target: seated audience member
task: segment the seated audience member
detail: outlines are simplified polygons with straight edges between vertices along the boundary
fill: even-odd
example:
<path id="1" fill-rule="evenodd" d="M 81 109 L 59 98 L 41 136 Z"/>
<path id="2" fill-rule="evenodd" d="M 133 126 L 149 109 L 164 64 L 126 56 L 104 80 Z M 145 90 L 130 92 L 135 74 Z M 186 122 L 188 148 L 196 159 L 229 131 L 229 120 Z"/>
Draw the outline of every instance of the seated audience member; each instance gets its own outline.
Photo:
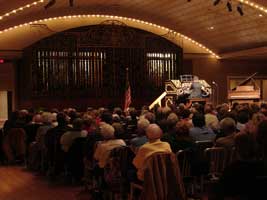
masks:
<path id="1" fill-rule="evenodd" d="M 223 133 L 224 137 L 221 137 L 216 140 L 215 145 L 217 147 L 223 147 L 227 149 L 227 150 L 231 150 L 234 146 L 234 140 L 236 132 L 236 126 L 235 121 L 231 118 L 227 118 L 229 117 L 225 118 L 221 121 L 220 122 L 220 128 Z"/>
<path id="2" fill-rule="evenodd" d="M 267 118 L 267 104 L 266 103 L 262 103 L 260 107 L 260 112 L 266 116 Z"/>
<path id="3" fill-rule="evenodd" d="M 192 119 L 191 119 L 190 115 L 192 114 L 189 109 L 184 109 L 181 113 L 180 115 L 181 121 L 185 123 L 188 127 L 189 129 L 193 127 Z"/>
<path id="4" fill-rule="evenodd" d="M 245 129 L 244 131 L 249 133 L 255 136 L 256 137 L 258 125 L 264 120 L 266 119 L 265 115 L 261 113 L 254 113 L 252 116 L 251 120 L 247 121 L 249 122 L 245 124 Z"/>
<path id="5" fill-rule="evenodd" d="M 53 128 L 52 123 L 52 114 L 48 112 L 43 112 L 41 116 L 42 116 L 42 124 L 43 122 L 42 126 L 39 127 L 37 131 L 36 137 L 35 139 L 37 144 L 39 148 L 40 149 L 44 149 L 45 147 L 45 135 L 46 135 L 48 130 L 52 128 Z"/>
<path id="6" fill-rule="evenodd" d="M 267 165 L 267 120 L 265 120 L 261 122 L 258 126 L 257 133 L 256 137 L 258 145 L 259 145 L 259 149 L 260 153 L 259 151 L 260 156 L 265 162 Z"/>
<path id="7" fill-rule="evenodd" d="M 93 126 L 94 120 L 91 115 L 85 114 L 85 116 L 84 114 L 82 118 L 83 122 L 83 125 L 82 130 L 88 131 L 87 132 L 89 136 L 94 130 L 93 131 Z"/>
<path id="8" fill-rule="evenodd" d="M 237 115 L 237 123 L 236 127 L 238 131 L 238 132 L 244 129 L 245 128 L 245 124 L 248 122 L 250 117 L 249 118 L 249 113 L 247 111 L 243 110 L 242 110 L 238 112 Z"/>
<path id="9" fill-rule="evenodd" d="M 219 127 L 219 122 L 217 117 L 215 113 L 214 114 L 214 110 L 212 104 L 206 104 L 204 108 L 205 116 L 205 122 L 206 126 L 210 128 L 214 131 L 217 131 Z"/>
<path id="10" fill-rule="evenodd" d="M 120 119 L 123 123 L 125 120 L 125 115 L 124 117 L 123 112 L 121 108 L 119 107 L 115 107 L 113 110 L 113 114 L 117 114 L 120 118 Z"/>
<path id="11" fill-rule="evenodd" d="M 31 142 L 35 141 L 36 133 L 37 135 L 37 130 L 42 124 L 42 116 L 39 114 L 35 114 L 37 115 L 34 115 L 31 121 L 31 122 L 28 123 L 24 128 L 24 129 L 26 133 L 26 141 L 27 147 Z"/>
<path id="12" fill-rule="evenodd" d="M 186 123 L 182 121 L 180 123 L 179 121 L 176 125 L 177 132 L 176 133 L 176 139 L 177 143 L 176 144 L 176 149 L 172 152 L 178 152 L 179 150 L 192 149 L 194 146 L 194 142 L 192 138 L 190 137 L 189 133 L 189 129 L 187 123 Z"/>
<path id="13" fill-rule="evenodd" d="M 259 191 L 258 185 L 258 177 L 264 176 L 264 165 L 262 161 L 256 160 L 256 146 L 254 137 L 250 134 L 244 133 L 238 133 L 235 138 L 235 143 L 238 159 L 228 166 L 225 169 L 219 183 L 219 188 L 218 193 L 221 199 L 224 199 L 228 197 L 240 199 L 258 199 L 259 192 L 264 193 L 264 191 Z"/>
<path id="14" fill-rule="evenodd" d="M 131 146 L 133 151 L 136 152 L 138 148 L 148 142 L 148 140 L 146 136 L 146 130 L 149 125 L 150 124 L 148 120 L 144 118 L 140 118 L 142 119 L 138 120 L 137 125 L 137 137 L 133 138 L 130 142 Z"/>
<path id="15" fill-rule="evenodd" d="M 26 134 L 23 128 L 12 128 L 10 129 L 9 129 L 7 134 L 4 139 L 3 144 L 3 150 L 8 161 L 8 163 L 12 164 L 16 162 L 21 163 L 22 163 L 26 160 L 24 160 L 26 151 L 26 143 L 25 145 Z"/>
<path id="16" fill-rule="evenodd" d="M 185 121 L 179 121 L 176 125 L 174 130 L 168 133 L 165 133 L 162 137 L 162 141 L 168 142 L 170 144 L 172 151 L 173 152 L 175 153 L 179 151 L 179 150 L 190 149 L 194 146 L 194 143 L 192 139 L 189 135 L 189 129 Z"/>
<path id="17" fill-rule="evenodd" d="M 14 113 L 13 111 L 9 117 L 9 119 L 5 121 L 3 127 L 3 132 L 5 136 L 11 128 L 15 128 L 16 126 L 16 122 L 18 118 L 18 111 L 14 111 Z"/>
<path id="18" fill-rule="evenodd" d="M 199 113 L 195 113 L 192 119 L 194 127 L 189 129 L 189 135 L 192 137 L 194 141 L 204 141 L 208 140 L 212 141 L 214 140 L 216 136 L 212 130 L 212 129 L 205 126 L 205 119 L 204 115 Z"/>
<path id="19" fill-rule="evenodd" d="M 144 118 L 145 118 L 151 123 L 155 123 L 156 118 L 155 114 L 151 112 L 148 112 L 144 114 Z"/>
<path id="20" fill-rule="evenodd" d="M 227 116 L 228 116 L 229 112 L 229 105 L 224 103 L 225 104 L 219 105 L 216 107 L 218 120 L 220 121 Z"/>
<path id="21" fill-rule="evenodd" d="M 63 112 L 57 114 L 57 119 L 58 125 L 55 127 L 48 130 L 45 136 L 45 143 L 47 150 L 49 173 L 48 173 L 50 177 L 55 177 L 53 176 L 57 175 L 63 171 L 64 167 L 64 152 L 61 147 L 60 140 L 60 139 L 63 134 L 71 129 L 68 125 L 68 120 L 69 120 L 68 116 L 64 113 Z"/>
<path id="22" fill-rule="evenodd" d="M 115 133 L 114 133 L 116 138 L 123 139 L 125 138 L 125 132 L 122 122 L 121 124 L 121 119 L 119 115 L 117 114 L 113 114 L 112 117 L 113 120 L 112 125 L 114 127 L 115 131 Z"/>
<path id="23" fill-rule="evenodd" d="M 260 108 L 258 104 L 254 103 L 250 104 L 249 105 L 249 109 L 252 116 L 254 113 L 256 113 L 260 112 Z"/>
<path id="24" fill-rule="evenodd" d="M 73 122 L 73 128 L 62 135 L 60 139 L 60 142 L 62 146 L 62 148 L 64 152 L 68 152 L 68 151 L 72 144 L 75 139 L 81 137 L 87 137 L 87 131 L 83 130 L 82 132 L 83 120 L 79 118 L 75 118 Z"/>
<path id="25" fill-rule="evenodd" d="M 117 147 L 124 146 L 126 146 L 125 142 L 121 139 L 115 139 L 115 138 L 114 134 L 115 130 L 111 125 L 106 123 L 102 123 L 100 127 L 100 133 L 104 140 L 104 141 L 99 142 L 94 153 L 94 159 L 98 161 L 98 165 L 100 168 L 104 168 L 108 161 L 111 150 Z"/>
<path id="26" fill-rule="evenodd" d="M 37 129 L 36 137 L 35 138 L 35 142 L 31 143 L 31 145 L 29 147 L 29 157 L 27 165 L 28 168 L 34 170 L 40 170 L 41 172 L 45 172 L 47 167 L 47 150 L 45 144 L 45 137 L 49 129 L 53 128 L 52 123 L 52 114 L 49 112 L 43 112 L 41 116 L 42 125 Z"/>
<path id="27" fill-rule="evenodd" d="M 137 111 L 134 107 L 130 107 L 128 111 L 129 113 L 129 115 L 127 117 L 127 122 L 126 120 L 127 126 L 127 127 L 131 126 L 135 128 L 135 129 L 137 128 L 137 124 L 138 116 Z"/>
<path id="28" fill-rule="evenodd" d="M 100 116 L 102 124 L 103 122 L 108 124 L 112 124 L 112 120 L 113 122 L 112 117 L 112 113 L 107 110 L 104 110 Z"/>
<path id="29" fill-rule="evenodd" d="M 139 180 L 143 181 L 144 177 L 144 173 L 143 169 L 145 162 L 152 154 L 157 153 L 163 152 L 164 153 L 171 153 L 172 151 L 169 144 L 166 142 L 162 142 L 160 139 L 162 135 L 162 131 L 158 125 L 154 124 L 150 124 L 146 130 L 146 135 L 149 141 L 147 143 L 140 147 L 133 161 L 133 163 L 137 170 L 137 176 Z"/>

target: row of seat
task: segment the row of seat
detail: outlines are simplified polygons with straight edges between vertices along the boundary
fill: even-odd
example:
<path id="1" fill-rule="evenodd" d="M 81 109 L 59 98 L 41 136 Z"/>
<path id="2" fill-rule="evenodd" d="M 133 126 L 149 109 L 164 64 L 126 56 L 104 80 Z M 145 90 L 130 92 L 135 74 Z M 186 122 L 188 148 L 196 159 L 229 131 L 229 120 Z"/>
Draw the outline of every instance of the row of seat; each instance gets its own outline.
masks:
<path id="1" fill-rule="evenodd" d="M 153 168 L 147 168 L 149 174 L 157 177 L 157 180 L 154 176 L 153 181 L 157 181 L 158 183 L 150 183 L 148 188 L 145 188 L 148 180 L 151 180 L 145 178 L 144 183 L 140 185 L 134 182 L 130 183 L 128 177 L 129 169 L 133 169 L 132 162 L 134 155 L 130 148 L 131 147 L 119 147 L 112 150 L 110 154 L 110 161 L 103 171 L 106 176 L 109 172 L 113 171 L 110 176 L 114 175 L 118 177 L 109 177 L 108 184 L 109 191 L 116 196 L 120 196 L 120 199 L 127 199 L 127 195 L 132 199 L 134 199 L 135 190 L 142 190 L 141 196 L 151 199 L 154 199 L 150 195 L 163 190 L 161 189 L 155 189 L 155 191 L 150 193 L 151 187 L 161 185 L 168 186 L 170 180 L 164 178 L 164 174 L 172 172 L 176 176 L 167 176 L 176 178 L 175 182 L 177 186 L 175 192 L 179 191 L 179 194 L 188 195 L 194 195 L 200 186 L 200 192 L 204 192 L 204 185 L 205 181 L 213 181 L 220 176 L 224 168 L 233 158 L 234 152 L 227 152 L 223 147 L 213 147 L 213 142 L 209 141 L 198 141 L 196 144 L 196 151 L 200 157 L 196 158 L 195 152 L 191 150 L 181 150 L 174 154 L 154 154 L 147 162 L 147 166 L 152 164 L 149 162 L 157 163 L 161 162 L 161 167 Z M 201 167 L 209 167 L 204 170 L 209 173 L 195 173 L 192 168 L 198 168 Z M 168 190 L 166 188 L 166 194 L 159 194 L 156 196 L 165 195 L 170 195 Z M 198 165 L 202 161 L 207 161 L 205 165 Z M 172 164 L 166 162 L 170 160 L 169 156 L 171 156 Z M 92 167 L 85 167 L 93 171 Z M 92 175 L 89 179 L 95 179 Z M 88 180 L 87 183 L 91 183 L 93 182 Z M 173 188 L 173 179 L 171 187 Z M 178 165 L 174 163 L 179 163 Z M 161 170 L 160 172 L 156 170 Z"/>

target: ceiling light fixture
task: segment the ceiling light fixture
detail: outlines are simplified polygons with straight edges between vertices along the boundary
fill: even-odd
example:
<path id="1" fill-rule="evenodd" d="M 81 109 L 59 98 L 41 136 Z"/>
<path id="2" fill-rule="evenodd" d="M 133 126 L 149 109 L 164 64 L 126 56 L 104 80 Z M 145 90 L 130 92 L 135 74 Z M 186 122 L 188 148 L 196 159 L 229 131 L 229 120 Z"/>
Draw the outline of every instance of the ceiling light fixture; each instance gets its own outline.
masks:
<path id="1" fill-rule="evenodd" d="M 56 0 L 51 0 L 43 7 L 46 9 L 47 9 L 53 6 L 56 2 Z M 72 7 L 74 6 L 74 0 L 69 0 L 69 6 Z"/>
<path id="2" fill-rule="evenodd" d="M 56 0 L 51 0 L 43 7 L 46 9 L 47 9 L 53 6 L 56 2 Z"/>
<path id="3" fill-rule="evenodd" d="M 242 3 L 239 3 L 237 7 L 237 10 L 240 15 L 243 16 L 244 14 L 242 7 Z"/>
<path id="4" fill-rule="evenodd" d="M 227 3 L 227 7 L 229 12 L 232 12 L 232 6 L 231 1 L 228 1 Z"/>
<path id="5" fill-rule="evenodd" d="M 214 5 L 215 6 L 219 4 L 221 0 L 214 0 L 213 6 Z"/>

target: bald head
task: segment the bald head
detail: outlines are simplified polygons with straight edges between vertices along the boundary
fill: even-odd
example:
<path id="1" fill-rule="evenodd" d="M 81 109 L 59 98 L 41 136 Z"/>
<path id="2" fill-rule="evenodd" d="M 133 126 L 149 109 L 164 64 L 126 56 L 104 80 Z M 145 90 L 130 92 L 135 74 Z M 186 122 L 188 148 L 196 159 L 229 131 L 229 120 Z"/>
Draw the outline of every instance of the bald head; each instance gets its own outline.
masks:
<path id="1" fill-rule="evenodd" d="M 156 124 L 151 124 L 147 127 L 146 132 L 147 137 L 149 140 L 153 140 L 160 139 L 163 133 L 162 132 L 161 128 Z"/>

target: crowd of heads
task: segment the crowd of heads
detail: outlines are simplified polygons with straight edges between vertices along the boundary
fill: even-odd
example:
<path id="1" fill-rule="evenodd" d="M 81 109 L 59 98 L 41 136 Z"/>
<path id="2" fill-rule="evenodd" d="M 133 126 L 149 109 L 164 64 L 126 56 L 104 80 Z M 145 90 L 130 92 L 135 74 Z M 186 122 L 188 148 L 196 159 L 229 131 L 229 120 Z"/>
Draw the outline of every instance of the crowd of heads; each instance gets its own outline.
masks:
<path id="1" fill-rule="evenodd" d="M 231 105 L 224 103 L 215 107 L 210 103 L 203 104 L 199 103 L 194 103 L 190 106 L 181 102 L 180 104 L 162 107 L 157 105 L 150 111 L 146 105 L 139 110 L 132 107 L 125 112 L 119 107 L 115 107 L 111 110 L 103 107 L 99 108 L 88 107 L 87 111 L 78 111 L 73 108 L 68 108 L 61 111 L 54 109 L 36 112 L 32 109 L 27 110 L 25 109 L 18 111 L 12 113 L 4 128 L 5 131 L 12 127 L 22 127 L 28 123 L 45 124 L 51 124 L 54 126 L 61 126 L 70 125 L 73 129 L 86 130 L 89 134 L 98 131 L 105 141 L 116 138 L 125 139 L 130 139 L 133 137 L 140 137 L 146 135 L 149 140 L 153 140 L 162 137 L 165 133 L 173 134 L 177 137 L 188 136 L 191 128 L 196 127 L 201 128 L 207 126 L 212 129 L 217 136 L 226 136 L 236 132 L 251 135 L 260 149 L 264 149 L 264 144 L 266 143 L 266 126 L 267 104 L 244 104 L 234 103 Z M 219 120 L 207 125 L 207 119 L 206 115 L 210 115 L 214 116 Z"/>

